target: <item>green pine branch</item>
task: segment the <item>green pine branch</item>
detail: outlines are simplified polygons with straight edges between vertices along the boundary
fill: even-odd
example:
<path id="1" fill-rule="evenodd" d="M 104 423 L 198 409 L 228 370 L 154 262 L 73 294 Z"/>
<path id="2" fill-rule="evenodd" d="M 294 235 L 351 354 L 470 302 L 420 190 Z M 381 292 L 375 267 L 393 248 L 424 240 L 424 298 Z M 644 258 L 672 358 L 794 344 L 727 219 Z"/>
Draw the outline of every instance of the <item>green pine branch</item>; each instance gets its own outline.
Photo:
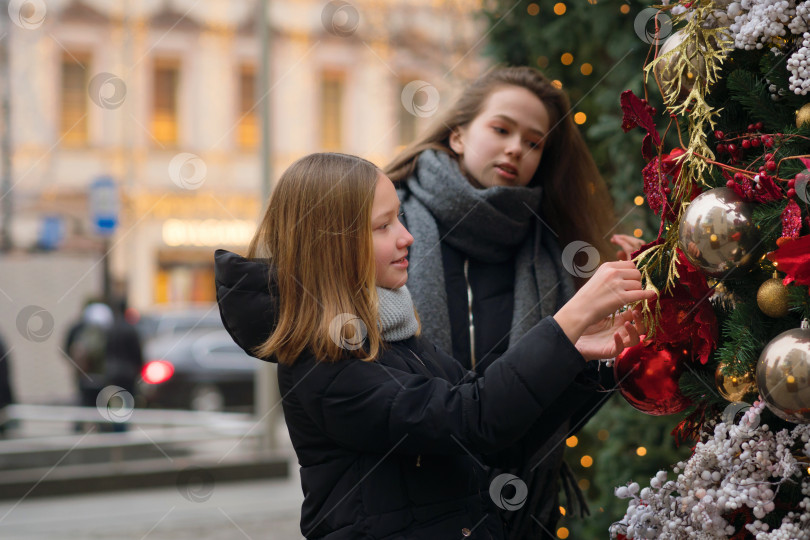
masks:
<path id="1" fill-rule="evenodd" d="M 731 97 L 742 105 L 751 120 L 763 122 L 766 130 L 775 132 L 781 130 L 791 123 L 791 119 L 785 112 L 784 107 L 771 100 L 765 81 L 759 79 L 751 72 L 741 69 L 737 69 L 730 74 L 727 81 L 727 86 Z"/>

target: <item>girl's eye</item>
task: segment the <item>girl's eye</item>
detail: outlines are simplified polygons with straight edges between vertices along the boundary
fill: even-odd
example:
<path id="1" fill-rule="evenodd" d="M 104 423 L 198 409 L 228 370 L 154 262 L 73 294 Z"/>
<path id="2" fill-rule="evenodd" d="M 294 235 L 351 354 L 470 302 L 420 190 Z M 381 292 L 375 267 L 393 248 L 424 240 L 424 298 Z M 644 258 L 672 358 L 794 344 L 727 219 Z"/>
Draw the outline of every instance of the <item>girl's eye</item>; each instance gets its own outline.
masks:
<path id="1" fill-rule="evenodd" d="M 493 129 L 496 133 L 500 134 L 504 134 L 508 133 L 506 129 L 502 128 L 503 127 L 494 126 Z"/>
<path id="2" fill-rule="evenodd" d="M 536 149 L 542 146 L 542 141 L 527 141 L 528 145 L 531 149 Z"/>

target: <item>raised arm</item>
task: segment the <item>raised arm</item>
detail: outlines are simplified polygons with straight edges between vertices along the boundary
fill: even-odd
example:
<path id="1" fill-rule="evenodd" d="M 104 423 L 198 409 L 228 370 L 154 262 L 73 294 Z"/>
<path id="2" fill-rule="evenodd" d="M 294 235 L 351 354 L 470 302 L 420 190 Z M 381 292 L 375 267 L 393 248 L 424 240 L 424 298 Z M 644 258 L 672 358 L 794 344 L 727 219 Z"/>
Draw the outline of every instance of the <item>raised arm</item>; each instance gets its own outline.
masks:
<path id="1" fill-rule="evenodd" d="M 280 377 L 293 376 L 287 383 L 296 385 L 293 391 L 310 418 L 332 439 L 344 446 L 362 451 L 386 452 L 396 447 L 396 452 L 458 454 L 466 452 L 492 453 L 508 446 L 520 438 L 585 367 L 585 361 L 552 318 L 547 318 L 531 330 L 481 376 L 458 384 L 442 379 L 412 374 L 374 362 L 368 363 L 355 360 L 344 360 L 335 364 L 317 363 L 312 359 L 300 361 L 291 367 L 280 366 Z"/>

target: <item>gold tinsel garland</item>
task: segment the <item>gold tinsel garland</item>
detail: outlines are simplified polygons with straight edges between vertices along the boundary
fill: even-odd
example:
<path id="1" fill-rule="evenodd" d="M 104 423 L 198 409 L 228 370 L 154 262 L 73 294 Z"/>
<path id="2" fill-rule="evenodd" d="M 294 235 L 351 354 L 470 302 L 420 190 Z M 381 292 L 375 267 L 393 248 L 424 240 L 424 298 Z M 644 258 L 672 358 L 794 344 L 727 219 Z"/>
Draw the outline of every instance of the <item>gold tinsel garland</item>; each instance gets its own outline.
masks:
<path id="1" fill-rule="evenodd" d="M 652 247 L 639 255 L 636 260 L 647 288 L 657 290 L 651 278 L 652 273 L 660 271 L 666 256 L 670 254 L 666 274 L 665 291 L 673 286 L 679 277 L 676 267 L 677 259 L 674 255 L 678 240 L 678 227 L 695 184 L 709 185 L 703 180 L 704 175 L 710 174 L 712 165 L 705 160 L 713 160 L 715 156 L 707 143 L 707 133 L 715 128 L 715 119 L 720 113 L 704 100 L 711 86 L 717 80 L 724 61 L 734 46 L 727 27 L 711 28 L 708 23 L 708 16 L 717 8 L 712 1 L 703 0 L 695 3 L 690 16 L 681 31 L 684 36 L 682 42 L 669 52 L 656 58 L 645 66 L 645 84 L 652 73 L 664 98 L 667 112 L 674 116 L 687 117 L 688 145 L 684 154 L 679 158 L 681 173 L 672 193 L 674 207 L 679 208 L 676 222 L 666 229 L 664 243 Z M 666 68 L 670 76 L 661 81 L 655 77 L 654 69 L 659 62 L 666 62 Z M 653 315 L 645 304 L 645 319 L 649 328 L 655 329 L 658 314 Z M 687 96 L 682 96 L 682 82 L 690 72 L 693 77 L 693 84 Z M 695 70 L 697 54 L 702 57 L 705 69 Z M 674 16 L 672 21 L 676 25 L 686 17 Z M 655 6 L 663 11 L 669 10 L 674 6 Z M 659 158 L 664 153 L 658 148 Z"/>

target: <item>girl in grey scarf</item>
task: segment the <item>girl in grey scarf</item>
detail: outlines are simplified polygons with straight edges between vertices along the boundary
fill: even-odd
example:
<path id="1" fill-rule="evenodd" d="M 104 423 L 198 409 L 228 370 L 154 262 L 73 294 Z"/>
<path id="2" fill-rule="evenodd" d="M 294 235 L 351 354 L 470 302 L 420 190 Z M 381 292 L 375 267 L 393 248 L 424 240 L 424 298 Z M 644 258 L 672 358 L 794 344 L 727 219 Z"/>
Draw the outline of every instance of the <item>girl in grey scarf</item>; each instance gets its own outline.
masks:
<path id="1" fill-rule="evenodd" d="M 408 148 L 384 170 L 397 185 L 408 228 L 416 240 L 410 251 L 409 287 L 427 337 L 460 360 L 459 349 L 465 350 L 469 368 L 481 370 L 545 316 L 553 315 L 595 271 L 600 262 L 613 259 L 613 251 L 605 237 L 616 226 L 608 191 L 572 118 L 567 97 L 536 70 L 527 67 L 495 68 L 470 85 L 452 108 L 420 139 Z M 551 440 L 547 441 L 523 468 L 507 471 L 493 470 L 493 478 L 505 472 L 515 475 L 528 485 L 528 498 L 521 508 L 505 508 L 502 515 L 511 539 L 555 538 L 560 478 L 567 494 L 569 508 L 579 502 L 585 513 L 584 500 L 563 460 L 564 440 L 576 432 L 610 395 L 596 390 L 598 375 L 571 391 L 573 402 L 565 411 L 570 417 Z M 476 272 L 506 283 L 510 302 L 497 304 L 501 312 L 494 320 L 471 277 Z M 575 343 L 583 356 L 606 352 L 591 350 L 595 336 L 612 328 L 606 323 Z M 625 258 L 642 244 L 637 239 L 615 234 L 611 241 L 620 246 L 619 258 Z M 459 273 L 445 264 L 463 259 L 465 290 L 449 286 L 448 276 L 456 280 Z M 469 319 L 469 334 L 458 331 L 458 306 L 467 306 L 461 316 Z"/>

